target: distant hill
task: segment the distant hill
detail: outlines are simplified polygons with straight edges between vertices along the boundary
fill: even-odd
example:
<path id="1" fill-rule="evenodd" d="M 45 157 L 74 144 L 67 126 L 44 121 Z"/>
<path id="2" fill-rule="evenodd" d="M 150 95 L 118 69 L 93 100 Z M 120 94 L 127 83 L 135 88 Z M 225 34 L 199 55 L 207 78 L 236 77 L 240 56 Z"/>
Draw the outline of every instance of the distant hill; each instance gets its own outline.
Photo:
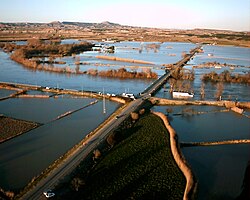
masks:
<path id="1" fill-rule="evenodd" d="M 82 27 L 88 27 L 103 28 L 108 28 L 121 27 L 122 25 L 116 23 L 112 23 L 107 21 L 105 21 L 101 23 L 94 23 L 78 22 L 69 22 L 65 21 L 63 22 L 62 23 L 62 24 L 67 25 L 72 25 Z"/>
<path id="2" fill-rule="evenodd" d="M 9 23 L 0 22 L 0 25 L 3 26 L 23 26 L 21 27 L 29 26 L 27 27 L 33 26 L 40 27 L 38 26 L 59 27 L 63 27 L 68 25 L 81 27 L 86 28 L 109 28 L 122 27 L 126 27 L 124 26 L 119 24 L 106 21 L 100 23 L 96 23 L 78 22 L 73 22 L 65 21 L 61 22 L 57 21 L 52 21 L 54 22 L 46 23 L 34 23 L 26 22 L 28 23 L 23 22 Z"/>

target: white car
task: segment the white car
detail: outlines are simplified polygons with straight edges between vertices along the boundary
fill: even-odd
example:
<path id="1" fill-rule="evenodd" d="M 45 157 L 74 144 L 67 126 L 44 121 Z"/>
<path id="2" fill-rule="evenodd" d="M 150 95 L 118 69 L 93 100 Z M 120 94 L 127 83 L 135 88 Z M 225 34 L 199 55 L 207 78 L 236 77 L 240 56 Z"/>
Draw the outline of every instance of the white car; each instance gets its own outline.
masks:
<path id="1" fill-rule="evenodd" d="M 55 192 L 54 194 L 51 190 L 49 190 L 42 193 L 44 194 L 46 198 L 50 198 L 54 196 L 55 196 Z"/>

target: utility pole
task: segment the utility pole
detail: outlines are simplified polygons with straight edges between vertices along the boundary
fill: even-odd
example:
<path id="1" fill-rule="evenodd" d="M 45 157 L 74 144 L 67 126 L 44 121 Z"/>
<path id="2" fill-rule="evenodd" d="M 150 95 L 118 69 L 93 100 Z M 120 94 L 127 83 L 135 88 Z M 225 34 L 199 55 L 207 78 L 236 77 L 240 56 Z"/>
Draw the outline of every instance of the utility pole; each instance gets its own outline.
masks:
<path id="1" fill-rule="evenodd" d="M 82 84 L 82 96 L 83 94 L 83 82 Z"/>
<path id="2" fill-rule="evenodd" d="M 103 114 L 106 114 L 106 109 L 105 100 L 104 91 L 104 87 L 103 90 Z"/>

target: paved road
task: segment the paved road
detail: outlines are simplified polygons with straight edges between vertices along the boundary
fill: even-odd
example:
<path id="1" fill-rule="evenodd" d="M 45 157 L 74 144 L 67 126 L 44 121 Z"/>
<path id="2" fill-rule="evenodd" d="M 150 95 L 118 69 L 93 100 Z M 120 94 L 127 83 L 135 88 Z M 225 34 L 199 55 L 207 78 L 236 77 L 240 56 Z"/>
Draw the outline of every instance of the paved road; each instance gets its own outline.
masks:
<path id="1" fill-rule="evenodd" d="M 105 139 L 110 132 L 119 126 L 125 119 L 128 115 L 139 107 L 146 99 L 150 98 L 152 94 L 162 86 L 171 75 L 172 72 L 168 72 L 161 77 L 157 80 L 144 91 L 139 98 L 135 100 L 130 102 L 121 112 L 119 118 L 113 118 L 93 135 L 94 136 L 90 137 L 86 143 L 79 148 L 77 150 L 73 155 L 68 158 L 56 169 L 48 176 L 37 184 L 37 186 L 32 190 L 24 195 L 21 199 L 32 199 L 36 200 L 40 199 L 44 199 L 43 192 L 53 187 L 57 183 L 59 179 L 70 173 L 87 155 L 97 148 L 98 144 L 104 139 Z M 175 67 L 181 67 L 195 54 L 193 53 L 188 56 L 177 63 Z"/>
<path id="2" fill-rule="evenodd" d="M 40 199 L 44 199 L 43 192 L 51 188 L 57 183 L 60 178 L 65 176 L 65 175 L 70 173 L 83 159 L 84 158 L 95 149 L 96 149 L 98 145 L 111 131 L 119 126 L 119 124 L 123 122 L 125 118 L 139 106 L 143 103 L 143 99 L 151 97 L 149 95 L 145 95 L 141 98 L 135 100 L 131 102 L 124 108 L 120 114 L 121 118 L 120 116 L 117 120 L 115 117 L 108 122 L 105 126 L 98 130 L 96 134 L 92 137 L 90 137 L 88 141 L 86 141 L 85 145 L 81 146 L 73 155 L 68 158 L 55 170 L 47 177 L 38 183 L 38 185 L 32 190 L 23 196 L 21 199 L 33 199 L 35 200 Z"/>

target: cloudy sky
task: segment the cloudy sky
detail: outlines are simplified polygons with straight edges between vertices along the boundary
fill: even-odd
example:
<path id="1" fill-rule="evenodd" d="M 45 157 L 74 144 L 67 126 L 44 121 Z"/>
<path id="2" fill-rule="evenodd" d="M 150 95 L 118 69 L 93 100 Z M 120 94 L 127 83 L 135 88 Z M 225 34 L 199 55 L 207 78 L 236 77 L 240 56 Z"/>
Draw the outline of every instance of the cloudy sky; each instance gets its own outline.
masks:
<path id="1" fill-rule="evenodd" d="M 141 26 L 161 28 L 191 29 L 196 28 L 225 29 L 239 31 L 250 31 L 250 0 L 0 0 L 0 22 L 40 22 L 63 21 L 92 22 L 99 22 L 108 21 L 125 25 Z"/>

